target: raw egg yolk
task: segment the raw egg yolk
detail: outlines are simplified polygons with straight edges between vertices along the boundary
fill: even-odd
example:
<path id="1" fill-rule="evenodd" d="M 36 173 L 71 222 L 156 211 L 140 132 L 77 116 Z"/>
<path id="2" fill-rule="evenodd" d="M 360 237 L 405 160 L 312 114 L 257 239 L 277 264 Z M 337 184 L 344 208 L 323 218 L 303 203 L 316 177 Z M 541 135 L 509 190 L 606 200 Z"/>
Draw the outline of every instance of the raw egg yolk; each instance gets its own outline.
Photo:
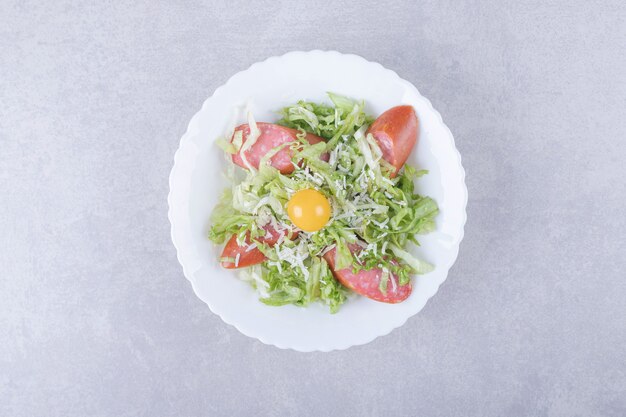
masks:
<path id="1" fill-rule="evenodd" d="M 313 189 L 304 189 L 297 192 L 292 196 L 287 205 L 287 212 L 292 222 L 299 228 L 308 232 L 314 232 L 323 228 L 329 221 L 331 213 L 331 208 L 328 199 L 321 193 Z"/>

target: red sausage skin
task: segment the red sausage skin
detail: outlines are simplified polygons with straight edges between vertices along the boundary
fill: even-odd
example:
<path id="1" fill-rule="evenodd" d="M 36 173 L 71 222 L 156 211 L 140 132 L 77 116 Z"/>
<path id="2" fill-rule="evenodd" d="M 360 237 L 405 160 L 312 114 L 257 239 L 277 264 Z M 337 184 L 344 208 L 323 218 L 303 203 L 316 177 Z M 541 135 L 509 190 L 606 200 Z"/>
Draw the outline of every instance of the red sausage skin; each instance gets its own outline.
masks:
<path id="1" fill-rule="evenodd" d="M 257 264 L 263 262 L 266 258 L 260 250 L 256 247 L 249 249 L 252 243 L 248 232 L 244 241 L 243 245 L 239 246 L 237 242 L 236 235 L 233 235 L 226 244 L 221 255 L 222 258 L 231 258 L 236 259 L 239 253 L 239 260 L 237 264 L 233 261 L 221 261 L 222 267 L 229 269 L 241 268 Z M 278 232 L 270 225 L 263 227 L 266 231 L 266 235 L 257 239 L 260 242 L 273 246 L 285 232 Z M 295 239 L 297 232 L 293 232 L 288 238 Z"/>
<path id="2" fill-rule="evenodd" d="M 266 154 L 282 144 L 289 142 L 295 142 L 297 139 L 298 130 L 285 127 L 271 123 L 257 122 L 257 126 L 260 131 L 260 135 L 250 149 L 245 152 L 245 156 L 249 164 L 258 170 L 260 161 Z M 294 171 L 294 164 L 291 162 L 292 152 L 287 146 L 275 154 L 270 160 L 270 165 L 277 169 L 283 174 L 288 174 Z M 250 134 L 250 126 L 247 124 L 242 124 L 235 129 L 235 132 L 241 131 L 243 135 L 242 139 L 242 143 L 246 142 Z M 242 158 L 241 151 L 231 156 L 234 163 L 244 168 L 248 168 Z M 308 133 L 307 132 L 306 138 L 309 143 L 314 144 L 321 142 L 324 138 Z"/>
<path id="3" fill-rule="evenodd" d="M 411 282 L 401 286 L 398 283 L 398 279 L 393 273 L 389 278 L 386 290 L 386 294 L 379 289 L 379 286 L 383 271 L 377 268 L 369 270 L 361 270 L 356 274 L 352 273 L 352 268 L 348 268 L 340 270 L 334 270 L 336 249 L 334 248 L 323 256 L 333 272 L 335 278 L 348 288 L 359 294 L 376 301 L 395 304 L 403 301 L 410 296 L 412 289 Z M 359 250 L 359 245 L 350 245 L 350 249 L 353 253 Z"/>
<path id="4" fill-rule="evenodd" d="M 392 178 L 396 176 L 399 169 L 404 165 L 410 154 L 418 139 L 418 118 L 412 106 L 406 105 L 400 105 L 392 108 L 384 112 L 372 123 L 367 132 L 372 134 L 381 149 L 384 159 L 395 167 L 395 171 L 391 173 Z"/>

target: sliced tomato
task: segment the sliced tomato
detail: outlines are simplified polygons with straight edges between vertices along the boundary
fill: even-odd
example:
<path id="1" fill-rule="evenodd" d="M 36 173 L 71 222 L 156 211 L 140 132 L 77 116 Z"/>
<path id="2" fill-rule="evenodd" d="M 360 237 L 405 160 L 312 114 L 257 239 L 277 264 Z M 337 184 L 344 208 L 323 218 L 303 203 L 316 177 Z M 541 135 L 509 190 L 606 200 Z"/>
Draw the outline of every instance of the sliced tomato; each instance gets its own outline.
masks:
<path id="1" fill-rule="evenodd" d="M 254 247 L 248 232 L 242 245 L 239 245 L 234 234 L 226 244 L 221 256 L 223 258 L 232 258 L 232 261 L 222 261 L 221 264 L 224 268 L 230 269 L 246 267 L 263 262 L 266 258 L 264 254 L 255 246 Z M 261 242 L 267 244 L 271 247 L 278 242 L 282 235 L 287 233 L 283 231 L 276 231 L 270 224 L 264 227 L 266 234 L 262 237 L 255 239 Z M 298 233 L 294 231 L 287 237 L 294 240 Z"/>
<path id="2" fill-rule="evenodd" d="M 381 149 L 384 159 L 395 167 L 395 171 L 390 175 L 394 177 L 407 160 L 418 139 L 418 118 L 412 106 L 406 105 L 400 105 L 392 108 L 384 112 L 372 123 L 367 132 L 372 134 Z"/>
<path id="3" fill-rule="evenodd" d="M 297 140 L 298 130 L 289 128 L 271 123 L 257 122 L 257 126 L 260 131 L 260 135 L 252 146 L 245 152 L 245 156 L 249 164 L 254 168 L 258 169 L 260 161 L 268 152 L 285 143 L 293 142 Z M 292 156 L 292 152 L 288 147 L 284 147 L 273 156 L 270 160 L 270 165 L 277 169 L 283 174 L 288 174 L 294 171 L 294 166 L 291 160 Z M 250 134 L 250 127 L 247 123 L 239 126 L 235 129 L 235 133 L 241 131 L 243 135 L 242 139 L 242 143 L 246 142 Z M 242 158 L 241 151 L 232 156 L 233 163 L 247 169 L 247 167 Z M 324 141 L 324 139 L 313 134 L 307 133 L 306 138 L 309 143 L 314 144 Z"/>
<path id="4" fill-rule="evenodd" d="M 336 249 L 334 248 L 328 252 L 324 256 L 332 271 L 334 276 L 341 284 L 359 294 L 376 301 L 388 303 L 398 303 L 403 301 L 410 296 L 412 289 L 411 283 L 400 286 L 396 275 L 390 274 L 385 293 L 379 288 L 383 272 L 381 268 L 375 268 L 368 270 L 361 270 L 355 274 L 351 267 L 339 270 L 335 270 L 335 265 Z M 352 253 L 359 251 L 360 247 L 354 244 L 349 246 Z"/>

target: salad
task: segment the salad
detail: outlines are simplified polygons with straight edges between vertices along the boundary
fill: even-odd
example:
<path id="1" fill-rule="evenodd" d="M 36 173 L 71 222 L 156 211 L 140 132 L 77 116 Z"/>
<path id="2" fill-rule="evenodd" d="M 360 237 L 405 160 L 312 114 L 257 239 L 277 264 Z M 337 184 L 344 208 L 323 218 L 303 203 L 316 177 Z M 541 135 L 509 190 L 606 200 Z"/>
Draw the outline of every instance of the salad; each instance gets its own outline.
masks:
<path id="1" fill-rule="evenodd" d="M 435 200 L 415 193 L 414 180 L 428 172 L 404 164 L 418 139 L 418 119 L 412 106 L 403 105 L 391 108 L 375 119 L 364 112 L 364 102 L 329 93 L 330 104 L 302 101 L 281 110 L 281 119 L 274 123 L 256 122 L 248 112 L 248 123 L 236 127 L 233 133 L 217 141 L 229 161 L 227 174 L 233 184 L 222 195 L 210 218 L 209 238 L 216 244 L 225 244 L 219 261 L 224 268 L 240 270 L 240 277 L 253 285 L 264 304 L 275 306 L 290 304 L 305 306 L 318 301 L 326 304 L 334 314 L 353 292 L 380 302 L 398 303 L 407 299 L 412 291 L 411 275 L 430 272 L 434 266 L 411 255 L 409 245 L 419 245 L 416 236 L 434 230 L 438 208 Z"/>

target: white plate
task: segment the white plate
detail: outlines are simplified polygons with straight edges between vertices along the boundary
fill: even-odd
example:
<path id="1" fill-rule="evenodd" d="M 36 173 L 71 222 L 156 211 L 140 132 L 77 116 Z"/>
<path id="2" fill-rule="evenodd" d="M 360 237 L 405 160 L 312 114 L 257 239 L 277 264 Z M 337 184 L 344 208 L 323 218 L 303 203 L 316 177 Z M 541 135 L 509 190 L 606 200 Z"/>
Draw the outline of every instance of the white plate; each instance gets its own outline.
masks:
<path id="1" fill-rule="evenodd" d="M 192 119 L 175 155 L 175 163 L 170 175 L 169 214 L 172 238 L 185 275 L 200 298 L 227 323 L 234 326 L 245 335 L 256 338 L 264 343 L 300 351 L 329 351 L 367 343 L 404 324 L 408 318 L 419 312 L 445 279 L 457 256 L 466 217 L 467 192 L 464 181 L 464 171 L 450 131 L 443 123 L 439 114 L 414 86 L 392 71 L 358 56 L 329 51 L 291 52 L 279 57 L 270 58 L 234 75 L 210 97 Z M 408 162 L 431 171 L 417 181 L 418 192 L 435 198 L 440 208 L 436 232 L 418 238 L 422 244 L 414 253 L 437 266 L 435 271 L 415 278 L 412 295 L 403 303 L 392 305 L 372 301 L 363 297 L 351 297 L 335 315 L 329 314 L 326 306 L 316 304 L 306 308 L 292 306 L 272 307 L 259 303 L 257 295 L 251 287 L 237 278 L 235 273 L 220 268 L 217 259 L 221 248 L 216 248 L 207 238 L 209 215 L 224 187 L 222 173 L 224 165 L 221 151 L 214 144 L 215 139 L 225 133 L 232 121 L 233 109 L 249 101 L 257 121 L 275 121 L 279 116 L 274 112 L 283 106 L 301 99 L 327 102 L 326 91 L 366 100 L 367 112 L 375 116 L 394 105 L 409 104 L 415 108 L 420 121 L 420 138 Z"/>

